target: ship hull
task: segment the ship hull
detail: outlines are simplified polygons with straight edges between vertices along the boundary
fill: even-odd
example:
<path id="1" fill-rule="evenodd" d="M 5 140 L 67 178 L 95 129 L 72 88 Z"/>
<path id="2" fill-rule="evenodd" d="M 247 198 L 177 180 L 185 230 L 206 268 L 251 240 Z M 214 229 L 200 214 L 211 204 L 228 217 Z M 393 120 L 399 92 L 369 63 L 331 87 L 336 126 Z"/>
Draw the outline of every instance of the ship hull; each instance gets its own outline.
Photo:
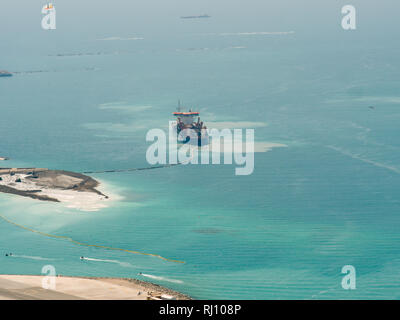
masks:
<path id="1" fill-rule="evenodd" d="M 180 144 L 187 144 L 195 146 L 199 146 L 199 147 L 208 145 L 209 143 L 209 136 L 206 129 L 200 130 L 199 130 L 192 128 L 188 128 L 181 130 L 176 125 L 175 128 L 177 135 L 177 143 Z M 186 130 L 189 129 L 191 130 Z"/>

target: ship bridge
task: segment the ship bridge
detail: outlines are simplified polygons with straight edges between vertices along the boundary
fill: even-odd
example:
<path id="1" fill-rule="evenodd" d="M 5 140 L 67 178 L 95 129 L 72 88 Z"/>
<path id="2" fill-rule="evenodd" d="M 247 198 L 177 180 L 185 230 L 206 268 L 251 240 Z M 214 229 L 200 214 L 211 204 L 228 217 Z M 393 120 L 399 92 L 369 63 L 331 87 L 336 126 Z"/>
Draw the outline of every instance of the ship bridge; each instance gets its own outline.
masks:
<path id="1" fill-rule="evenodd" d="M 182 122 L 185 125 L 190 125 L 194 123 L 195 121 L 195 117 L 197 117 L 199 116 L 199 112 L 194 112 L 191 111 L 187 112 L 174 112 L 173 115 L 177 117 L 178 121 L 178 122 Z"/>

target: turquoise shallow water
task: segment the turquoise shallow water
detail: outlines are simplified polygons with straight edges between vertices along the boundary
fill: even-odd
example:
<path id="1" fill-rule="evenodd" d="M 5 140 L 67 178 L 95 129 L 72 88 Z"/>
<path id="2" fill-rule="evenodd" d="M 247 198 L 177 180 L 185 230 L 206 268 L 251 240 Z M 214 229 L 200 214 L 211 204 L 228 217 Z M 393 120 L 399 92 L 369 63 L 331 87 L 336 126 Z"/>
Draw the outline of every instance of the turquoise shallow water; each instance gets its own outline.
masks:
<path id="1" fill-rule="evenodd" d="M 387 34 L 372 41 L 364 34 L 351 36 L 334 35 L 312 39 L 299 32 L 275 36 L 247 36 L 189 35 L 184 32 L 166 39 L 147 37 L 139 41 L 96 41 L 95 34 L 81 40 L 52 38 L 52 47 L 44 41 L 28 53 L 15 48 L 31 46 L 7 38 L 8 48 L 3 45 L 1 67 L 18 73 L 13 78 L 1 79 L 0 155 L 13 158 L 1 165 L 45 167 L 77 171 L 146 167 L 145 153 L 149 144 L 144 139 L 148 128 L 166 127 L 178 99 L 199 107 L 204 121 L 263 122 L 267 125 L 256 128 L 256 141 L 284 144 L 288 147 L 255 154 L 255 172 L 249 176 L 234 176 L 234 166 L 181 166 L 156 170 L 95 175 L 110 191 L 124 198 L 97 212 L 82 212 L 59 205 L 0 194 L 0 213 L 14 222 L 43 232 L 67 236 L 82 242 L 154 253 L 173 259 L 182 260 L 185 264 L 172 263 L 151 257 L 79 246 L 67 241 L 48 238 L 0 221 L 0 273 L 23 274 L 40 274 L 43 264 L 53 264 L 60 275 L 133 277 L 156 282 L 199 298 L 222 299 L 320 299 L 399 298 L 400 235 L 399 230 L 400 145 L 398 137 L 399 105 L 399 45 Z M 341 267 L 350 264 L 357 269 L 357 289 L 349 292 L 341 288 Z M 80 256 L 109 261 L 79 261 Z M 138 272 L 160 277 L 156 279 L 136 276 Z M 13 252 L 17 257 L 4 257 L 5 252 Z"/>

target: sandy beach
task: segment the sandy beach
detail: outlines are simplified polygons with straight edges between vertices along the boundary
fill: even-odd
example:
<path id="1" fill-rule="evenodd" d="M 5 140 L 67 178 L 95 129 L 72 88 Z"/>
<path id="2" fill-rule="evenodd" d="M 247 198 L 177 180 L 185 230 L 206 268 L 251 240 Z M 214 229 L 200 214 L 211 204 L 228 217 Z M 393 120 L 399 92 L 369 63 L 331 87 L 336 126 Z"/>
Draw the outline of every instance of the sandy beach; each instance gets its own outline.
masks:
<path id="1" fill-rule="evenodd" d="M 171 300 L 189 300 L 189 297 L 169 289 L 153 284 L 134 279 L 112 278 L 99 278 L 58 276 L 54 277 L 55 283 L 55 289 L 43 289 L 42 283 L 50 283 L 47 277 L 43 276 L 21 275 L 0 275 L 0 300 Z"/>

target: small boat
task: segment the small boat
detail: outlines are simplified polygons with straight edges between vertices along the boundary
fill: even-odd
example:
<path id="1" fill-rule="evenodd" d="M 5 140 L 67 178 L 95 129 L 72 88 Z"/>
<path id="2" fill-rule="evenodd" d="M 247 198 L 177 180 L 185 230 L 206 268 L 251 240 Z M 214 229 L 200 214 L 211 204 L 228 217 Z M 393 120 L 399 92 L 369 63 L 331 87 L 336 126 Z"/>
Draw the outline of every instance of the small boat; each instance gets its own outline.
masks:
<path id="1" fill-rule="evenodd" d="M 0 77 L 11 77 L 12 75 L 13 74 L 9 72 L 4 70 L 0 70 Z"/>

